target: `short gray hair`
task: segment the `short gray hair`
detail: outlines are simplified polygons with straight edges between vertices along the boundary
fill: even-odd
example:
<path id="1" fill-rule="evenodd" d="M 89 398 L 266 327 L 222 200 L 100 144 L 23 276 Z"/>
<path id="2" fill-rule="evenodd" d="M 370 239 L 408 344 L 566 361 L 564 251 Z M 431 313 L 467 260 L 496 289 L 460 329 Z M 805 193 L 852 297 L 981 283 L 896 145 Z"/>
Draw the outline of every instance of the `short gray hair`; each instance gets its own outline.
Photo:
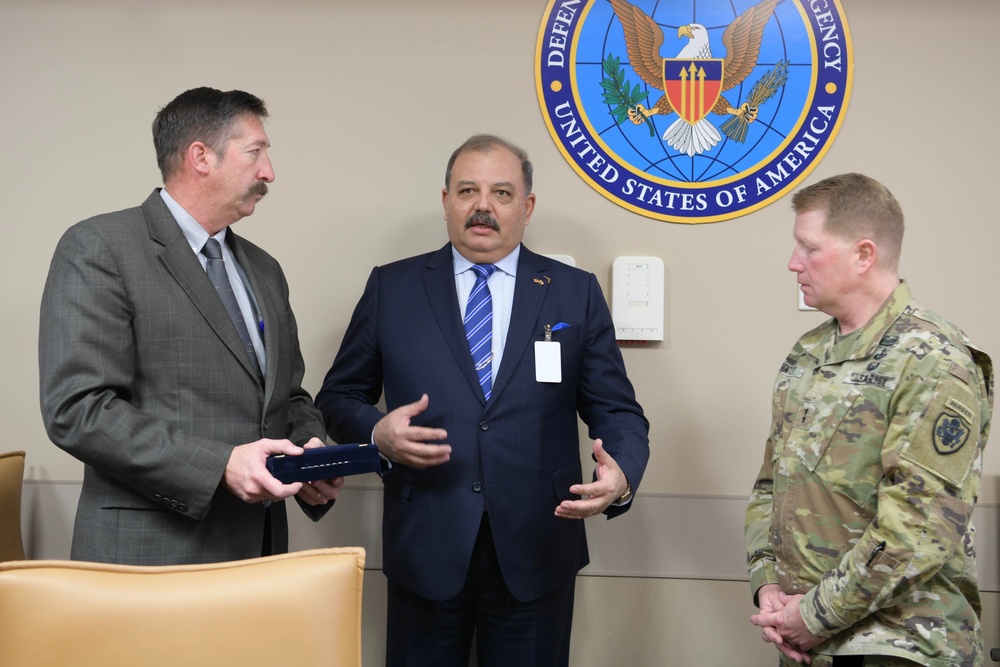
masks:
<path id="1" fill-rule="evenodd" d="M 486 152 L 498 146 L 507 149 L 520 160 L 526 190 L 525 195 L 532 193 L 532 183 L 533 167 L 526 152 L 518 146 L 498 136 L 486 134 L 478 134 L 469 138 L 453 152 L 447 164 L 445 176 L 445 188 L 449 190 L 451 174 L 455 162 L 462 153 L 473 151 Z"/>

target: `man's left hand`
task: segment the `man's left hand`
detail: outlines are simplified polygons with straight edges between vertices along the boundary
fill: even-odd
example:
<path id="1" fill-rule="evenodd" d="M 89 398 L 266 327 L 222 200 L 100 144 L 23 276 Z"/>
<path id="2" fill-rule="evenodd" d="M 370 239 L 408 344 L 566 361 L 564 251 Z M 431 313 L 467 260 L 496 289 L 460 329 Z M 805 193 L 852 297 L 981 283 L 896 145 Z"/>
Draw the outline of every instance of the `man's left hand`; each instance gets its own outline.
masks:
<path id="1" fill-rule="evenodd" d="M 326 504 L 330 501 L 336 499 L 345 481 L 344 476 L 325 480 L 316 480 L 303 484 L 302 489 L 297 493 L 297 497 L 303 502 L 313 506 Z M 309 449 L 327 446 L 319 439 L 314 437 L 304 445 L 304 449 Z"/>
<path id="2" fill-rule="evenodd" d="M 628 483 L 621 469 L 612 457 L 604 450 L 602 440 L 597 438 L 592 446 L 597 463 L 596 472 L 596 481 L 588 484 L 577 484 L 570 487 L 569 492 L 582 496 L 580 500 L 565 500 L 558 505 L 555 511 L 556 517 L 571 519 L 583 519 L 600 514 L 609 506 L 623 495 L 628 487 Z"/>
<path id="3" fill-rule="evenodd" d="M 825 639 L 812 634 L 805 624 L 799 608 L 802 595 L 789 595 L 780 592 L 776 611 L 763 611 L 751 617 L 751 623 L 764 629 L 764 637 L 766 641 L 771 641 L 779 645 L 779 651 L 782 645 L 803 656 L 805 664 L 809 664 L 811 659 L 806 652 L 822 643 Z"/>

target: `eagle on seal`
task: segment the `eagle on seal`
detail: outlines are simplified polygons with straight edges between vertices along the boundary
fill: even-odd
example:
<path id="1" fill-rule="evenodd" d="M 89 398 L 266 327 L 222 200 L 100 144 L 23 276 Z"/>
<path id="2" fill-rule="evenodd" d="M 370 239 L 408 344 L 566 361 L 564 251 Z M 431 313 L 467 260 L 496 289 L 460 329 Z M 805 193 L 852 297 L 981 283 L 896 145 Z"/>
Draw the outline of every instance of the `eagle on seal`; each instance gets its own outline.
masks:
<path id="1" fill-rule="evenodd" d="M 781 0 L 763 0 L 745 11 L 728 26 L 721 37 L 726 50 L 726 56 L 723 62 L 723 77 L 721 91 L 730 90 L 743 82 L 757 64 L 764 29 Z M 654 88 L 664 90 L 664 58 L 659 55 L 664 39 L 663 30 L 652 18 L 626 0 L 609 0 L 622 26 L 630 62 L 637 75 Z M 704 117 L 693 124 L 680 117 L 664 132 L 663 138 L 670 147 L 691 156 L 710 150 L 721 140 L 721 135 L 716 127 Z M 678 28 L 678 37 L 687 37 L 689 41 L 677 55 L 676 59 L 709 59 L 713 57 L 707 29 L 701 24 L 694 23 Z M 749 123 L 757 118 L 758 108 L 746 102 L 736 109 L 720 94 L 710 112 L 714 114 L 735 116 Z M 650 108 L 638 105 L 628 110 L 629 119 L 636 125 L 644 123 L 647 118 L 655 114 L 668 115 L 676 111 L 665 94 Z"/>

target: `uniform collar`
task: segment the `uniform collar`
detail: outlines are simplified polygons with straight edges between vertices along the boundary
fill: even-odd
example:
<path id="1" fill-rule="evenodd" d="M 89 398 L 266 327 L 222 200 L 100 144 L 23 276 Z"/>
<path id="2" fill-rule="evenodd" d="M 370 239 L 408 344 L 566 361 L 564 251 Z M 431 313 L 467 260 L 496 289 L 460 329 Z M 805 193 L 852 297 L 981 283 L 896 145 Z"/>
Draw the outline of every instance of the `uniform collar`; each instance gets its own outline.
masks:
<path id="1" fill-rule="evenodd" d="M 872 355 L 876 347 L 884 341 L 888 331 L 912 301 L 912 295 L 907 283 L 902 280 L 878 310 L 863 327 L 843 337 L 838 337 L 838 323 L 834 317 L 805 335 L 800 341 L 805 352 L 816 358 L 820 365 L 842 363 L 846 361 L 866 358 Z"/>

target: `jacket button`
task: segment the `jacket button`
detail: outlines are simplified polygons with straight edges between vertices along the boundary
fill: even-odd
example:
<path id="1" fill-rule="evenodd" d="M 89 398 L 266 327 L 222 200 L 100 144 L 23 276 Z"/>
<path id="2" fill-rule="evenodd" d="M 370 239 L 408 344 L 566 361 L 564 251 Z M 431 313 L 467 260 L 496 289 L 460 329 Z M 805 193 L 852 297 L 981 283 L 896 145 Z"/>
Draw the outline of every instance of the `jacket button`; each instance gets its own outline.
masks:
<path id="1" fill-rule="evenodd" d="M 482 485 L 481 483 L 477 481 L 472 484 L 472 488 L 473 492 L 478 493 L 482 492 Z"/>
<path id="2" fill-rule="evenodd" d="M 262 428 L 264 432 L 267 432 L 270 428 L 270 427 L 269 423 L 265 421 L 262 425 Z"/>
<path id="3" fill-rule="evenodd" d="M 186 504 L 182 503 L 180 504 L 179 504 L 177 508 L 180 512 L 185 513 L 186 513 L 187 509 Z"/>
<path id="4" fill-rule="evenodd" d="M 484 421 L 479 424 L 480 431 L 488 431 L 490 427 L 488 423 L 489 422 Z"/>

